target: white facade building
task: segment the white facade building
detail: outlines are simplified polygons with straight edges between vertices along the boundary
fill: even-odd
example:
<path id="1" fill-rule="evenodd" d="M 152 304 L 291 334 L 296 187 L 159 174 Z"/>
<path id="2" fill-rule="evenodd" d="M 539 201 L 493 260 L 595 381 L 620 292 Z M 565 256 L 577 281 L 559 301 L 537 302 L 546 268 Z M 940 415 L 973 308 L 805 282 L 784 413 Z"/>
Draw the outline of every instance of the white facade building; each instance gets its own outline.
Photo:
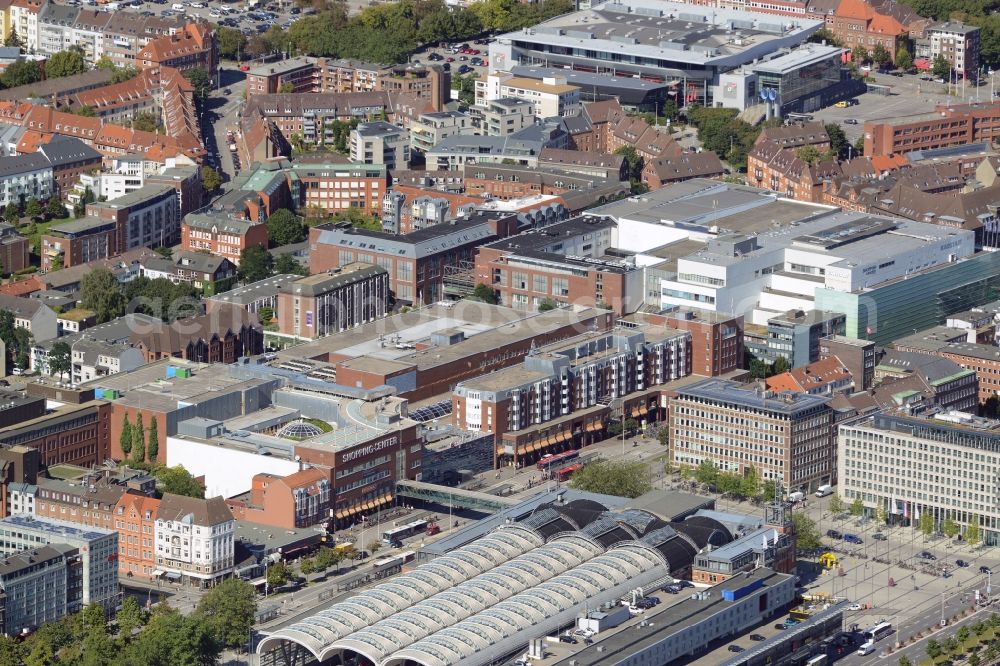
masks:
<path id="1" fill-rule="evenodd" d="M 233 570 L 235 521 L 230 510 L 221 496 L 205 499 L 166 494 L 161 500 L 155 524 L 155 564 L 154 577 L 163 574 L 169 579 L 185 579 L 189 582 L 203 586 L 230 575 Z"/>

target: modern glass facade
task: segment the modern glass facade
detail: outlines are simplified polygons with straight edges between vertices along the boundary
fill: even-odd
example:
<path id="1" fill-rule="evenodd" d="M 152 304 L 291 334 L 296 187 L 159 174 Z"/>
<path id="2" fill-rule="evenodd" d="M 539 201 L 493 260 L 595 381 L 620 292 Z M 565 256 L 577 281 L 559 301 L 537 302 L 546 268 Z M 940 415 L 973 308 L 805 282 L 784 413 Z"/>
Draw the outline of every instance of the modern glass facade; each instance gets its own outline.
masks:
<path id="1" fill-rule="evenodd" d="M 973 257 L 904 279 L 899 279 L 870 290 L 850 293 L 824 288 L 816 289 L 815 298 L 816 309 L 846 313 L 846 336 L 859 339 L 868 338 L 880 344 L 887 344 L 896 339 L 944 322 L 948 315 L 965 310 L 994 299 L 994 288 L 1000 286 L 1000 252 L 981 252 Z"/>
<path id="2" fill-rule="evenodd" d="M 762 89 L 772 88 L 779 92 L 780 100 L 783 105 L 799 99 L 815 95 L 840 82 L 841 78 L 840 70 L 841 64 L 839 56 L 834 56 L 825 60 L 808 64 L 794 70 L 781 73 L 773 73 L 758 70 L 758 86 Z"/>

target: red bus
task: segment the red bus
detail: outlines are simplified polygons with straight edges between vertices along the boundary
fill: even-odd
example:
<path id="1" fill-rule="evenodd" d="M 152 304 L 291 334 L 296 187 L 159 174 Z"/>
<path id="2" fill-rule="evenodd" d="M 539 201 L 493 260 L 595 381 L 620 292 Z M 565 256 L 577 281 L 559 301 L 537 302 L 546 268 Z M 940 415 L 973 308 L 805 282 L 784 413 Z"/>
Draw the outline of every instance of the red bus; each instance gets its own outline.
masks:
<path id="1" fill-rule="evenodd" d="M 559 481 L 564 482 L 570 479 L 576 471 L 582 469 L 584 465 L 581 463 L 576 463 L 559 469 L 557 473 Z"/>
<path id="2" fill-rule="evenodd" d="M 579 457 L 579 450 L 571 450 L 554 454 L 550 454 L 543 457 L 537 462 L 537 469 L 540 471 L 546 471 L 553 467 L 575 459 Z"/>

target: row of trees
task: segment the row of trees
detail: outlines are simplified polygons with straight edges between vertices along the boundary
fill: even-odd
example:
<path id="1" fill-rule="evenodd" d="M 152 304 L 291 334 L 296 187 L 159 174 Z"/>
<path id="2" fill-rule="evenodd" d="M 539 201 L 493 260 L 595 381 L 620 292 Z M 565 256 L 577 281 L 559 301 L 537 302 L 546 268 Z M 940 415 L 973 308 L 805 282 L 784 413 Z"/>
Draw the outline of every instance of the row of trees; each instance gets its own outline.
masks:
<path id="1" fill-rule="evenodd" d="M 573 7 L 571 0 L 544 0 L 538 3 L 525 4 L 512 0 L 480 0 L 465 7 L 449 8 L 443 0 L 404 0 L 366 8 L 358 15 L 348 16 L 346 3 L 335 3 L 316 15 L 300 18 L 286 32 L 275 26 L 259 37 L 253 36 L 245 41 L 232 34 L 226 34 L 224 49 L 227 55 L 245 54 L 249 57 L 275 51 L 300 53 L 318 56 L 353 58 L 388 64 L 406 62 L 409 56 L 422 45 L 466 39 L 488 32 L 517 30 L 570 11 Z"/>
<path id="2" fill-rule="evenodd" d="M 650 472 L 647 464 L 636 461 L 598 459 L 588 463 L 581 469 L 574 473 L 569 485 L 574 488 L 591 492 L 635 498 L 651 490 Z"/>
<path id="3" fill-rule="evenodd" d="M 279 255 L 276 260 L 263 246 L 252 246 L 245 249 L 241 254 L 239 269 L 240 278 L 247 283 L 264 279 L 273 275 L 284 274 L 291 274 L 304 275 L 308 271 L 290 254 Z"/>
<path id="4" fill-rule="evenodd" d="M 773 498 L 776 491 L 775 481 L 762 479 L 755 467 L 749 466 L 744 473 L 721 471 L 711 460 L 705 460 L 691 473 L 694 479 L 720 493 L 742 500 L 750 499 L 765 500 Z"/>
<path id="5" fill-rule="evenodd" d="M 144 430 L 142 413 L 138 413 L 135 424 L 130 424 L 126 413 L 124 420 L 120 437 L 120 446 L 124 455 L 134 463 L 142 464 L 146 462 L 155 463 L 158 455 L 158 424 L 155 415 L 151 420 L 148 435 L 148 448 L 146 442 L 146 434 Z"/>
<path id="6" fill-rule="evenodd" d="M 85 275 L 81 281 L 81 306 L 95 312 L 98 323 L 110 321 L 130 312 L 136 312 L 159 318 L 166 322 L 200 313 L 198 290 L 186 283 L 175 283 L 165 278 L 150 279 L 143 276 L 122 285 L 110 270 L 103 268 L 96 268 Z"/>
<path id="7" fill-rule="evenodd" d="M 37 197 L 30 197 L 22 203 L 12 201 L 7 204 L 3 211 L 4 222 L 14 225 L 23 217 L 28 216 L 35 222 L 47 219 L 55 219 L 67 217 L 67 210 L 58 196 L 51 196 L 44 205 Z"/>
<path id="8" fill-rule="evenodd" d="M 151 612 L 142 609 L 134 597 L 126 596 L 112 626 L 107 623 L 103 609 L 94 603 L 80 612 L 43 625 L 23 642 L 5 636 L 0 638 L 0 666 L 204 666 L 217 663 L 223 649 L 245 647 L 254 622 L 257 606 L 255 593 L 250 583 L 237 579 L 229 579 L 212 589 L 202 598 L 193 614 L 186 616 L 162 602 Z"/>
<path id="9" fill-rule="evenodd" d="M 929 639 L 925 647 L 925 652 L 934 663 L 941 663 L 942 658 L 949 660 L 956 657 L 958 661 L 968 653 L 968 657 L 964 660 L 971 666 L 979 666 L 983 664 L 993 664 L 1000 655 L 1000 640 L 996 636 L 1000 626 L 1000 615 L 991 612 L 990 617 L 972 624 L 959 627 L 955 634 L 941 641 L 933 638 Z M 902 656 L 898 662 L 899 666 L 915 666 L 907 656 Z M 985 642 L 986 648 L 982 647 Z"/>
<path id="10" fill-rule="evenodd" d="M 938 526 L 931 512 L 924 511 L 917 520 L 917 527 L 924 536 L 930 536 L 938 530 L 948 538 L 951 539 L 961 534 L 965 542 L 973 546 L 981 543 L 980 520 L 979 515 L 972 515 L 964 530 L 948 512 Z M 856 496 L 848 506 L 838 495 L 833 495 L 830 500 L 829 507 L 832 514 L 841 514 L 846 510 L 852 517 L 859 517 L 864 514 L 865 508 L 861 498 Z M 891 515 L 889 505 L 884 504 L 876 507 L 876 519 L 882 523 L 888 523 Z"/>

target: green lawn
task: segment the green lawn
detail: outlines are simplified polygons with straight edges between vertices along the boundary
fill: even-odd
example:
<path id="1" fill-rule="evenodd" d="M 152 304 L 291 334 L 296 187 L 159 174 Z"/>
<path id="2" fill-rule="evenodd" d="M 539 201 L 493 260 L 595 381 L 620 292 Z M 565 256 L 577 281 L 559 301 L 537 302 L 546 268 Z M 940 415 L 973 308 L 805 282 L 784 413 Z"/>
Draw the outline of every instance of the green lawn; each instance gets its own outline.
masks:
<path id="1" fill-rule="evenodd" d="M 76 218 L 70 216 L 62 218 L 58 218 L 43 222 L 36 223 L 36 229 L 35 233 L 26 235 L 29 241 L 29 246 L 34 252 L 34 248 L 40 245 L 40 236 L 46 233 L 51 226 L 68 222 L 75 220 Z M 22 234 L 24 229 L 29 224 L 23 224 L 17 228 Z"/>

